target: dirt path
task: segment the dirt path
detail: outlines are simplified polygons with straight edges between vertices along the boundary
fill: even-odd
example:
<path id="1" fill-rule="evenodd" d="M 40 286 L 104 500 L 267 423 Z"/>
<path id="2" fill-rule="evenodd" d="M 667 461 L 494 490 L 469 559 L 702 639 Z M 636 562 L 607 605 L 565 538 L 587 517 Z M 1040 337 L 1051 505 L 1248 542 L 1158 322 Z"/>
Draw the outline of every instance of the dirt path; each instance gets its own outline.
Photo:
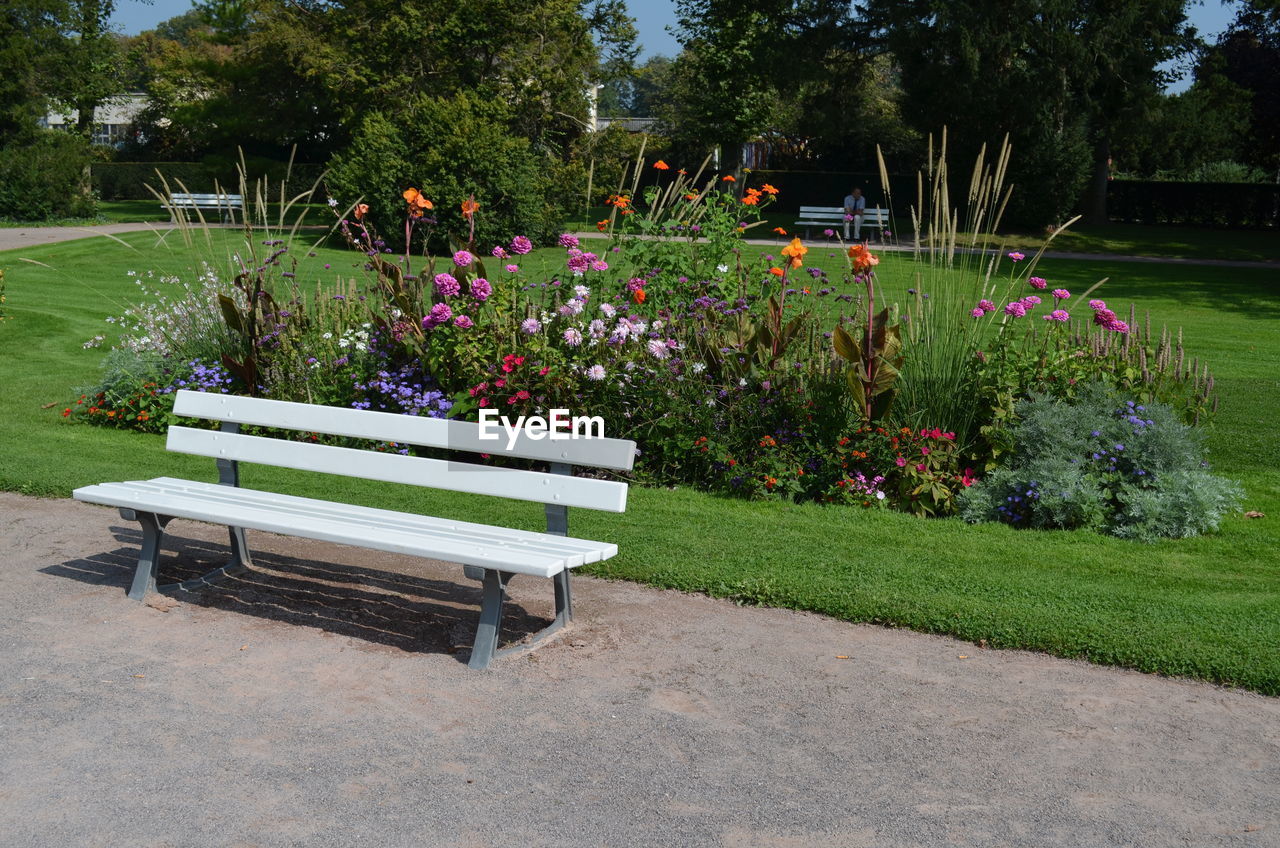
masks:
<path id="1" fill-rule="evenodd" d="M 139 533 L 110 510 L 77 503 L 0 495 L 0 828 L 6 848 L 29 846 L 619 846 L 1057 846 L 1280 845 L 1280 700 L 1020 652 L 981 650 L 965 642 L 591 579 L 577 580 L 575 627 L 538 650 L 472 673 L 451 649 L 469 641 L 479 592 L 454 566 L 252 533 L 258 563 L 251 575 L 204 594 L 148 606 L 125 598 Z M 175 521 L 178 571 L 225 557 L 225 530 Z M 549 612 L 549 585 L 526 579 L 513 582 L 515 629 L 534 629 Z"/>

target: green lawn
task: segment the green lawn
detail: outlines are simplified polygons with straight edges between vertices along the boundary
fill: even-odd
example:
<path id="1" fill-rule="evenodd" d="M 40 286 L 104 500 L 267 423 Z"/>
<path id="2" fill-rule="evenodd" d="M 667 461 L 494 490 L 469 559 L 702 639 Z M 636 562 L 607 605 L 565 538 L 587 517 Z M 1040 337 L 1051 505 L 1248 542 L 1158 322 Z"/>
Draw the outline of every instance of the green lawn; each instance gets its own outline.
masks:
<path id="1" fill-rule="evenodd" d="M 593 573 L 866 621 L 954 635 L 998 647 L 1019 647 L 1166 674 L 1191 676 L 1280 695 L 1280 436 L 1280 271 L 1048 260 L 1039 269 L 1052 283 L 1079 290 L 1103 276 L 1112 278 L 1100 294 L 1114 306 L 1133 299 L 1158 320 L 1184 326 L 1190 351 L 1213 364 L 1223 408 L 1208 436 L 1215 467 L 1244 484 L 1247 508 L 1267 513 L 1266 519 L 1231 518 L 1218 535 L 1145 546 L 1087 533 L 1021 531 L 853 509 L 735 501 L 690 490 L 634 489 L 630 509 L 623 517 L 578 510 L 572 517 L 574 533 L 619 542 L 621 553 Z M 103 351 L 81 348 L 135 293 L 126 271 L 175 271 L 191 266 L 191 256 L 173 236 L 159 247 L 151 233 L 126 236 L 135 251 L 103 238 L 0 254 L 12 320 L 0 324 L 0 488 L 62 498 L 80 484 L 169 474 L 216 480 L 212 462 L 165 452 L 160 437 L 69 424 L 59 416 L 75 386 L 92 381 Z M 362 503 L 538 528 L 540 506 L 346 480 L 344 495 Z M 277 469 L 246 468 L 245 484 L 322 497 L 330 494 L 331 480 Z M 325 261 L 336 270 L 352 267 L 351 254 L 322 251 L 305 261 L 299 277 L 318 276 Z M 558 250 L 526 257 L 526 267 L 559 265 Z M 235 234 L 223 231 L 212 250 L 225 253 Z M 810 262 L 824 264 L 824 251 L 812 250 Z"/>

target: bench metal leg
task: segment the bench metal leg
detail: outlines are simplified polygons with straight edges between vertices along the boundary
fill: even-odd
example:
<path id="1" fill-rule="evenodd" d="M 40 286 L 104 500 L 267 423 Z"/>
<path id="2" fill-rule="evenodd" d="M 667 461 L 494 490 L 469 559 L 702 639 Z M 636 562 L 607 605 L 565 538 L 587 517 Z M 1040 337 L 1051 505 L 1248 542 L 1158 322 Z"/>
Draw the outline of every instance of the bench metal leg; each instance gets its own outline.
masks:
<path id="1" fill-rule="evenodd" d="M 136 513 L 136 518 L 142 526 L 143 538 L 138 562 L 128 597 L 135 600 L 143 600 L 146 594 L 156 590 L 156 573 L 160 551 L 160 545 L 163 535 L 163 521 L 153 513 Z"/>
<path id="2" fill-rule="evenodd" d="M 488 667 L 493 658 L 530 649 L 567 625 L 572 619 L 572 603 L 568 569 L 552 577 L 555 594 L 556 617 L 549 625 L 521 642 L 502 649 L 497 649 L 501 627 L 502 606 L 506 598 L 505 587 L 513 575 L 485 569 L 484 584 L 484 598 L 475 641 L 469 663 L 470 668 L 483 669 Z"/>
<path id="3" fill-rule="evenodd" d="M 213 585 L 225 578 L 236 576 L 245 572 L 252 564 L 244 528 L 236 527 L 228 527 L 232 555 L 226 565 L 198 577 L 182 582 L 158 586 L 158 591 L 184 591 L 193 592 Z"/>

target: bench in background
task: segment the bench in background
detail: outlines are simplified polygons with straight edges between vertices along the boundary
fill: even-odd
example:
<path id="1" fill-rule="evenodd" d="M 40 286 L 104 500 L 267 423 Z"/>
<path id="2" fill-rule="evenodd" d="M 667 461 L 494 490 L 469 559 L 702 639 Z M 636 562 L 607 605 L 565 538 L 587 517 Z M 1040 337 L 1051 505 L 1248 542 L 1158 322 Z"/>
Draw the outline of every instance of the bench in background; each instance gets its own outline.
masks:
<path id="1" fill-rule="evenodd" d="M 572 476 L 575 464 L 624 472 L 633 468 L 635 442 L 608 438 L 537 440 L 522 432 L 509 449 L 504 432 L 498 441 L 482 440 L 478 424 L 351 409 L 186 391 L 177 392 L 175 414 L 222 422 L 220 431 L 170 426 L 167 449 L 217 459 L 219 483 L 160 477 L 145 481 L 98 484 L 74 490 L 75 499 L 117 507 L 123 518 L 140 522 L 144 538 L 128 597 L 139 600 L 156 588 L 156 573 L 164 527 L 175 517 L 228 525 L 232 561 L 207 575 L 158 589 L 192 591 L 251 567 L 246 528 L 455 562 L 483 584 L 482 607 L 469 665 L 485 669 L 497 652 L 506 584 L 516 573 L 546 578 L 553 581 L 556 615 L 552 623 L 532 638 L 536 643 L 565 625 L 573 618 L 568 569 L 614 557 L 617 545 L 568 537 L 568 507 L 580 507 L 621 513 L 626 509 L 627 483 Z M 545 503 L 546 532 L 533 532 L 240 488 L 239 463 L 244 462 Z M 549 473 L 303 442 L 238 432 L 241 424 L 548 462 Z"/>
<path id="2" fill-rule="evenodd" d="M 810 230 L 815 227 L 828 228 L 844 234 L 844 238 L 848 241 L 853 221 L 846 222 L 844 207 L 800 206 L 799 219 L 794 223 L 796 227 L 805 226 L 805 239 L 810 239 Z M 882 232 L 889 224 L 889 210 L 878 207 L 869 207 L 864 210 L 862 218 L 862 231 L 865 238 L 879 238 Z"/>
<path id="3" fill-rule="evenodd" d="M 235 213 L 243 207 L 243 196 L 230 194 L 208 194 L 174 193 L 163 206 L 171 213 L 171 221 L 176 222 L 178 210 L 217 210 L 220 214 L 220 220 L 235 223 Z"/>

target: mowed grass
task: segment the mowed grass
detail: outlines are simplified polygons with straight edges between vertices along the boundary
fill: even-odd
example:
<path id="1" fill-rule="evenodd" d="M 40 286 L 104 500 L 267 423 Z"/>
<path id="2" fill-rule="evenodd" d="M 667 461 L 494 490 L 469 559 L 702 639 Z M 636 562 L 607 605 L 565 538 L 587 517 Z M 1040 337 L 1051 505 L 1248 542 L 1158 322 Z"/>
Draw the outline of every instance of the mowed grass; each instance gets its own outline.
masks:
<path id="1" fill-rule="evenodd" d="M 1045 260 L 1039 270 L 1055 284 L 1079 291 L 1103 276 L 1111 279 L 1099 294 L 1115 307 L 1132 299 L 1159 321 L 1184 326 L 1190 352 L 1212 363 L 1223 407 L 1208 435 L 1215 468 L 1239 481 L 1247 492 L 1245 508 L 1267 513 L 1265 520 L 1232 516 L 1218 535 L 1146 546 L 1081 532 L 1034 532 L 854 509 L 737 501 L 690 490 L 633 489 L 629 511 L 621 516 L 578 510 L 570 517 L 574 534 L 619 542 L 620 556 L 591 570 L 598 575 L 824 613 L 840 618 L 949 634 L 995 647 L 1024 648 L 1171 675 L 1183 675 L 1280 695 L 1280 452 L 1276 422 L 1280 412 L 1280 275 L 1269 270 Z M 0 326 L 0 489 L 64 498 L 76 485 L 166 475 L 216 480 L 212 462 L 165 452 L 161 437 L 70 424 L 60 417 L 76 386 L 93 381 L 103 350 L 83 350 L 82 342 L 111 327 L 102 321 L 138 295 L 126 271 L 173 272 L 192 267 L 195 252 L 154 246 L 155 235 L 126 236 L 136 251 L 102 238 L 1 254 L 13 319 Z M 539 529 L 542 518 L 539 505 L 345 480 L 339 489 L 354 502 Z M 259 467 L 245 468 L 245 485 L 331 498 L 332 478 Z M 301 281 L 352 267 L 351 254 L 320 250 L 313 259 L 302 251 Z M 526 268 L 559 266 L 559 250 L 526 257 Z M 223 231 L 212 249 L 226 254 L 236 234 Z M 837 269 L 833 259 L 814 249 L 808 259 Z M 20 254 L 50 267 L 18 261 Z"/>

